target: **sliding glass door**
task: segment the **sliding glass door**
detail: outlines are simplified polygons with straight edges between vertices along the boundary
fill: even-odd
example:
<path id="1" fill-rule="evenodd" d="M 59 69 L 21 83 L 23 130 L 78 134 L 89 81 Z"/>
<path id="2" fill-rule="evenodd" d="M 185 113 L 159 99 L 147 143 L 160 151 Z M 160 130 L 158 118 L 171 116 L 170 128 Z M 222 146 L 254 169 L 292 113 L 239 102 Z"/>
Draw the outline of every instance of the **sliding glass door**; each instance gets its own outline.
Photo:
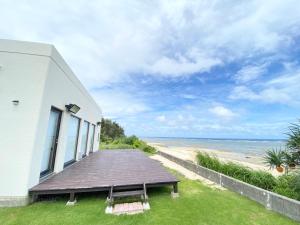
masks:
<path id="1" fill-rule="evenodd" d="M 66 151 L 65 153 L 64 166 L 70 165 L 71 163 L 75 162 L 76 158 L 77 149 L 79 132 L 80 123 L 80 119 L 72 115 L 71 116 L 69 122 L 68 128 L 67 139 Z"/>
<path id="2" fill-rule="evenodd" d="M 86 155 L 87 149 L 88 140 L 89 126 L 89 122 L 86 121 L 85 120 L 82 128 L 81 139 L 81 156 L 83 159 Z"/>
<path id="3" fill-rule="evenodd" d="M 90 146 L 89 152 L 91 152 L 89 153 L 93 152 L 94 144 L 94 140 L 95 130 L 95 126 L 93 123 L 91 126 L 91 133 L 89 137 L 90 137 L 90 142 L 89 140 Z"/>
<path id="4" fill-rule="evenodd" d="M 43 152 L 42 163 L 41 167 L 40 174 L 41 177 L 46 175 L 52 172 L 54 168 L 57 145 L 58 141 L 59 131 L 61 116 L 61 111 L 58 110 L 54 108 L 51 108 L 48 124 L 47 134 L 44 148 Z"/>

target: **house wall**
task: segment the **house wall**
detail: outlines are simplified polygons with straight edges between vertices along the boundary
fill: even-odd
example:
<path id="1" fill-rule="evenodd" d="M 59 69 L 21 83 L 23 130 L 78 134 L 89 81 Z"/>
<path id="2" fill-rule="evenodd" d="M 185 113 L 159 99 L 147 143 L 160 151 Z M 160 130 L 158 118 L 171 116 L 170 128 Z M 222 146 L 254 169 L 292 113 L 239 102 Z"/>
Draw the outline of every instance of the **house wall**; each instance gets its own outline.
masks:
<path id="1" fill-rule="evenodd" d="M 34 55 L 27 55 L 16 53 L 0 52 L 0 62 L 1 66 L 0 73 L 0 159 L 0 206 L 2 198 L 5 203 L 9 200 L 8 197 L 12 197 L 16 199 L 16 204 L 26 201 L 27 190 L 26 189 L 30 170 L 31 156 L 31 152 L 34 146 L 35 135 L 38 124 L 39 113 L 42 100 L 43 87 L 46 79 L 46 74 L 49 62 L 47 58 Z M 14 100 L 19 100 L 19 104 L 15 105 L 11 102 Z"/>
<path id="2" fill-rule="evenodd" d="M 81 118 L 79 138 L 77 148 L 77 160 L 80 160 L 81 133 L 84 120 L 90 122 L 90 128 L 89 137 L 91 134 L 91 124 L 96 125 L 96 130 L 94 138 L 94 142 L 93 151 L 97 151 L 99 146 L 99 140 L 98 138 L 100 130 L 100 126 L 97 126 L 97 122 L 101 121 L 101 111 L 92 98 L 91 98 L 82 85 L 72 72 L 66 65 L 55 49 L 53 49 L 52 58 L 49 63 L 47 78 L 45 85 L 41 109 L 39 125 L 37 129 L 37 135 L 41 137 L 36 140 L 32 162 L 31 174 L 28 187 L 31 187 L 38 183 L 39 177 L 39 172 L 40 165 L 34 163 L 36 160 L 41 162 L 42 156 L 42 151 L 39 150 L 44 146 L 51 106 L 53 106 L 63 111 L 56 155 L 56 161 L 54 171 L 57 172 L 63 170 L 67 139 L 68 125 L 71 114 L 65 110 L 65 105 L 72 103 L 77 104 L 81 108 L 75 116 Z M 90 149 L 90 144 L 88 141 L 88 150 Z"/>
<path id="3" fill-rule="evenodd" d="M 0 155 L 0 178 L 1 182 L 0 189 L 0 206 L 6 206 L 23 205 L 28 202 L 28 189 L 40 182 L 40 172 L 42 155 L 46 136 L 51 105 L 63 110 L 55 166 L 55 172 L 60 172 L 63 168 L 66 145 L 67 130 L 70 113 L 65 111 L 65 105 L 72 103 L 79 105 L 82 109 L 75 115 L 94 124 L 101 120 L 101 110 L 90 96 L 53 46 L 44 44 L 31 43 L 5 40 L 0 40 Z M 98 138 L 100 127 L 96 126 L 93 151 L 97 151 L 99 145 Z M 11 102 L 14 100 L 19 100 L 19 104 L 15 105 Z M 80 148 L 80 139 L 77 147 Z"/>

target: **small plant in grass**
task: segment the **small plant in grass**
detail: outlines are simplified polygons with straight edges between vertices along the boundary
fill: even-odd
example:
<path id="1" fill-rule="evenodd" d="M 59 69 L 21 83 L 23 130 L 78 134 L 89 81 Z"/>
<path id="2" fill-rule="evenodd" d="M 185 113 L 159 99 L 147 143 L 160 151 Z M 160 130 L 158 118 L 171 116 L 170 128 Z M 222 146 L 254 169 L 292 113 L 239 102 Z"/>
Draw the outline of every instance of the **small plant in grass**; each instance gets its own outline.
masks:
<path id="1" fill-rule="evenodd" d="M 266 152 L 266 156 L 264 157 L 266 164 L 270 166 L 270 168 L 274 168 L 275 167 L 278 172 L 282 173 L 284 169 L 283 168 L 282 166 L 284 162 L 284 152 L 282 150 L 272 149 L 273 150 L 269 150 Z"/>

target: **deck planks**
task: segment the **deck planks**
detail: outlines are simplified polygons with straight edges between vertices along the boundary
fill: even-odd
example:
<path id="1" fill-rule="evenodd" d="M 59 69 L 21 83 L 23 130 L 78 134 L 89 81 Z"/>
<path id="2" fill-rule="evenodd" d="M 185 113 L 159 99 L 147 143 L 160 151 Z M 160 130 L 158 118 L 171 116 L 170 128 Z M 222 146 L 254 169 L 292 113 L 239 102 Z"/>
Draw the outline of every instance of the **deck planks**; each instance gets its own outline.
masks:
<path id="1" fill-rule="evenodd" d="M 66 168 L 60 173 L 56 174 L 39 184 L 30 189 L 28 193 L 35 194 L 68 193 L 72 192 L 83 192 L 107 190 L 112 186 L 117 187 L 122 187 L 125 189 L 129 189 L 132 187 L 146 183 L 148 187 L 155 186 L 173 185 L 178 183 L 177 178 L 168 172 L 159 162 L 149 158 L 142 152 L 138 150 L 103 150 L 94 153 Z"/>

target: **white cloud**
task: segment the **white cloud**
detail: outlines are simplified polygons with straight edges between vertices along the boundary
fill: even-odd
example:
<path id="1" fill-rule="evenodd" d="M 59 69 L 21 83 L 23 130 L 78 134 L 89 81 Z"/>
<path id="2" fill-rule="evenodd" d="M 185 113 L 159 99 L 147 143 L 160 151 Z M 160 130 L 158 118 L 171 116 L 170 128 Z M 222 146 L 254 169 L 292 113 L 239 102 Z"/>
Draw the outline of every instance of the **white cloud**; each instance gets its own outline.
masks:
<path id="1" fill-rule="evenodd" d="M 222 64 L 221 60 L 220 59 L 208 58 L 205 57 L 201 58 L 194 58 L 191 60 L 186 59 L 188 58 L 182 57 L 177 58 L 179 59 L 164 57 L 163 57 L 157 61 L 150 67 L 149 72 L 152 74 L 158 74 L 164 76 L 172 76 L 177 77 L 179 76 L 190 75 L 197 72 L 206 72 L 208 71 L 214 66 Z"/>
<path id="2" fill-rule="evenodd" d="M 159 115 L 161 116 L 157 116 L 156 119 L 157 121 L 161 122 L 165 122 L 166 120 L 166 119 L 165 115 Z"/>
<path id="3" fill-rule="evenodd" d="M 111 1 L 107 0 L 95 1 L 78 1 L 72 2 L 64 0 L 42 1 L 29 1 L 21 0 L 17 2 L 0 0 L 1 7 L 0 22 L 0 37 L 34 41 L 49 42 L 54 44 L 71 65 L 79 77 L 88 87 L 103 86 L 126 79 L 132 74 L 147 74 L 164 77 L 169 76 L 174 77 L 187 76 L 197 72 L 205 72 L 216 66 L 222 65 L 236 60 L 253 57 L 265 54 L 276 54 L 293 42 L 293 37 L 299 35 L 300 8 L 297 0 L 241 1 L 191 1 L 185 0 L 163 1 Z"/>
<path id="4" fill-rule="evenodd" d="M 249 65 L 244 67 L 240 70 L 237 73 L 234 78 L 235 78 L 236 82 L 240 83 L 244 83 L 255 80 L 256 79 L 263 75 L 263 74 L 266 70 L 266 64 L 262 64 L 264 65 L 260 65 L 252 66 L 254 65 L 249 66 Z"/>
<path id="5" fill-rule="evenodd" d="M 216 116 L 222 119 L 227 120 L 231 120 L 236 116 L 238 116 L 229 109 L 223 106 L 216 106 L 208 110 Z"/>
<path id="6" fill-rule="evenodd" d="M 142 1 L 112 1 L 108 0 L 88 1 L 80 0 L 74 1 L 60 0 L 44 1 L 22 0 L 14 1 L 0 0 L 1 7 L 0 20 L 0 38 L 17 39 L 31 41 L 48 42 L 54 44 L 80 79 L 91 92 L 103 110 L 104 116 L 112 118 L 123 118 L 132 133 L 142 133 L 148 129 L 156 136 L 162 131 L 169 136 L 186 135 L 206 136 L 209 132 L 213 135 L 223 131 L 238 135 L 242 132 L 258 132 L 265 128 L 259 124 L 249 125 L 245 123 L 233 124 L 233 119 L 239 115 L 228 108 L 219 105 L 212 107 L 210 103 L 188 106 L 165 113 L 163 107 L 155 114 L 146 100 L 137 92 L 130 92 L 128 86 L 120 87 L 122 82 L 130 80 L 132 76 L 143 75 L 145 83 L 149 77 L 162 78 L 167 82 L 169 77 L 176 79 L 200 72 L 207 72 L 216 67 L 226 66 L 230 63 L 248 65 L 241 70 L 236 77 L 238 85 L 231 94 L 231 99 L 244 99 L 255 101 L 290 104 L 300 101 L 299 93 L 300 73 L 294 70 L 279 76 L 266 83 L 255 85 L 250 83 L 264 74 L 264 69 L 250 60 L 268 56 L 280 56 L 286 54 L 291 46 L 295 45 L 294 37 L 300 37 L 300 9 L 298 0 L 284 0 L 214 1 L 164 0 Z M 182 98 L 198 100 L 197 96 L 182 94 Z M 231 119 L 232 125 L 222 124 L 222 120 Z M 160 121 L 164 120 L 164 126 L 157 126 Z M 262 131 L 266 136 L 270 130 L 266 129 Z M 145 121 L 143 114 L 149 114 Z"/>
<path id="7" fill-rule="evenodd" d="M 103 90 L 98 90 L 92 91 L 92 94 L 94 98 L 101 107 L 102 108 L 104 117 L 109 118 L 124 118 L 126 117 L 135 115 L 149 111 L 151 109 L 144 101 L 140 99 L 136 96 L 128 92 L 120 90 L 112 89 L 113 90 L 109 90 L 101 89 Z"/>
<path id="8" fill-rule="evenodd" d="M 260 99 L 260 96 L 247 87 L 245 86 L 238 86 L 234 88 L 229 97 L 229 98 L 234 99 L 243 99 L 252 100 L 256 100 Z"/>
<path id="9" fill-rule="evenodd" d="M 198 97 L 196 95 L 188 94 L 181 94 L 180 97 L 187 99 L 197 99 Z"/>
<path id="10" fill-rule="evenodd" d="M 291 105 L 295 105 L 300 104 L 300 95 L 298 94 L 300 85 L 300 68 L 294 66 L 284 73 L 266 82 L 262 83 L 257 87 L 253 88 L 255 87 L 238 86 L 234 88 L 229 97 L 229 98 L 234 99 L 238 99 L 255 101 L 259 101 L 269 103 L 277 103 Z"/>

